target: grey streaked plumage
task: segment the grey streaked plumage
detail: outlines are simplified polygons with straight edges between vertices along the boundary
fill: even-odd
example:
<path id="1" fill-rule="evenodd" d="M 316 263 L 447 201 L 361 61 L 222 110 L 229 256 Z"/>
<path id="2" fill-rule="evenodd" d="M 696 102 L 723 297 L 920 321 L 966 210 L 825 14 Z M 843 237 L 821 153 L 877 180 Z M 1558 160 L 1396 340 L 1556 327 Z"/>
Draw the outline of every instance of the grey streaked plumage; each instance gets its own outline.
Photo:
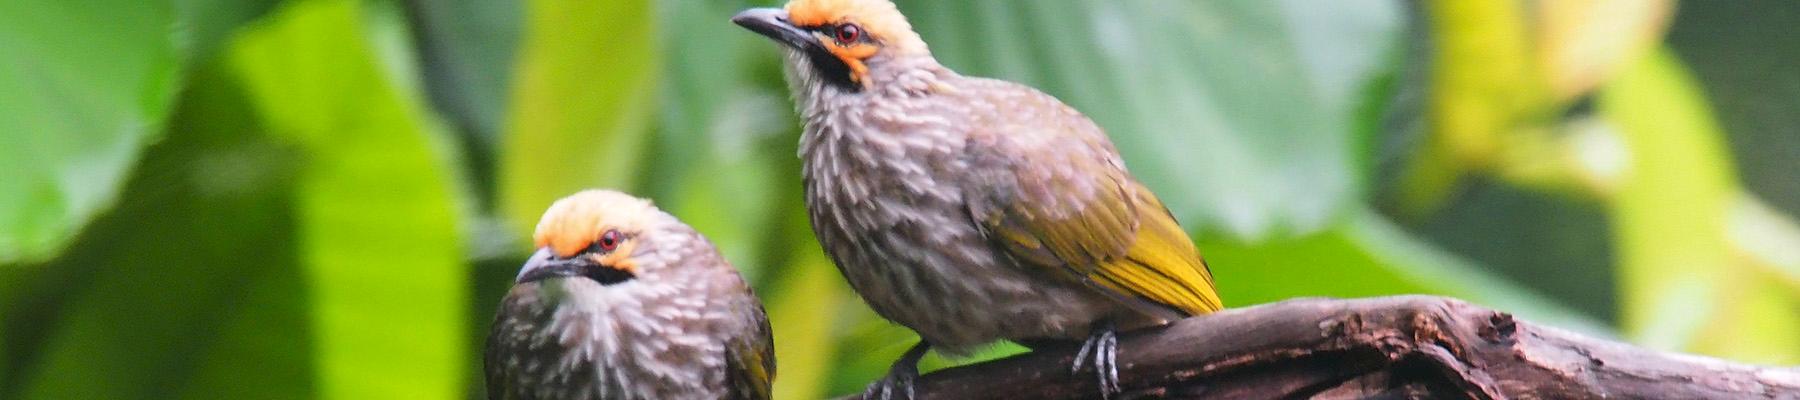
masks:
<path id="1" fill-rule="evenodd" d="M 633 278 L 609 284 L 582 276 L 555 277 L 518 283 L 503 300 L 489 336 L 485 359 L 489 399 L 767 399 L 775 367 L 769 328 L 763 309 L 740 276 L 702 235 L 646 202 L 616 192 L 588 191 L 557 202 L 539 225 L 539 251 L 521 274 L 523 280 L 533 265 L 570 257 L 569 242 L 579 249 L 608 229 L 616 229 L 625 236 L 617 257 L 592 256 L 635 271 Z M 580 239 L 559 238 L 554 235 L 574 235 Z"/>
<path id="2" fill-rule="evenodd" d="M 913 329 L 936 348 L 957 355 L 998 339 L 1079 339 L 1087 336 L 1091 323 L 1109 318 L 1124 328 L 1149 325 L 1180 317 L 1175 311 L 1119 301 L 1074 279 L 1046 279 L 1041 270 L 1025 267 L 995 248 L 994 242 L 971 221 L 972 215 L 1020 196 L 1040 197 L 1046 202 L 1084 203 L 1128 183 L 1086 168 L 1125 170 L 1122 162 L 1103 132 L 1073 109 L 1030 87 L 1003 81 L 960 76 L 927 57 L 871 57 L 867 90 L 848 91 L 819 80 L 805 57 L 790 56 L 788 70 L 805 127 L 800 146 L 807 203 L 817 236 L 853 287 L 880 315 Z M 1031 173 L 1054 177 L 1064 183 L 1052 192 L 1028 193 L 1018 182 L 1021 178 L 1014 165 L 1032 165 Z M 1086 142 L 1074 147 L 1062 141 Z M 1049 211 L 1082 207 L 1050 207 Z"/>

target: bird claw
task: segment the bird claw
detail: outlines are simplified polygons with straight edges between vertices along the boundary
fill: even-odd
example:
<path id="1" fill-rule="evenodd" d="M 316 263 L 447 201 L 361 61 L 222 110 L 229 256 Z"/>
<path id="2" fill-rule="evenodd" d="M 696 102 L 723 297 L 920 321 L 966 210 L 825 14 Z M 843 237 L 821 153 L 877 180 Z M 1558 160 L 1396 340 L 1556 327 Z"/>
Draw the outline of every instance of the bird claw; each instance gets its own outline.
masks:
<path id="1" fill-rule="evenodd" d="M 873 383 L 864 391 L 863 400 L 911 400 L 915 399 L 914 382 L 918 374 L 914 371 L 891 370 L 888 375 Z M 901 395 L 896 399 L 895 394 Z"/>
<path id="2" fill-rule="evenodd" d="M 910 349 L 891 365 L 888 374 L 865 389 L 863 400 L 915 400 L 914 384 L 918 376 L 917 364 L 930 346 L 927 342 L 921 341 Z M 898 398 L 894 397 L 898 393 Z"/>
<path id="3" fill-rule="evenodd" d="M 1119 381 L 1116 361 L 1117 351 L 1117 337 L 1113 327 L 1105 326 L 1098 329 L 1086 339 L 1076 356 L 1071 369 L 1071 374 L 1079 374 L 1091 359 L 1098 380 L 1098 384 L 1102 399 L 1110 399 L 1112 395 L 1122 392 Z"/>

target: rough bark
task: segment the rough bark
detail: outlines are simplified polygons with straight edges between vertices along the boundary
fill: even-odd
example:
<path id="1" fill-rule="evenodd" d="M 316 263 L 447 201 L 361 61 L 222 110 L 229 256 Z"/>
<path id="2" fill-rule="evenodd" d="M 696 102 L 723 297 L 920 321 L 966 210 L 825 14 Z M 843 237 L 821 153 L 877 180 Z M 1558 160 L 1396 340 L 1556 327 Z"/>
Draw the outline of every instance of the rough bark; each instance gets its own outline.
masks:
<path id="1" fill-rule="evenodd" d="M 1122 334 L 1117 362 L 1125 398 L 1240 399 L 1403 399 L 1407 398 L 1530 399 L 1800 399 L 1800 369 L 1741 365 L 1710 358 L 1657 352 L 1516 320 L 1511 315 L 1440 297 L 1406 296 L 1355 300 L 1303 299 L 1233 310 L 1184 320 L 1163 328 Z M 917 380 L 917 399 L 1071 399 L 1098 398 L 1091 369 L 1073 376 L 1068 369 L 1076 349 L 1072 345 L 934 372 Z"/>

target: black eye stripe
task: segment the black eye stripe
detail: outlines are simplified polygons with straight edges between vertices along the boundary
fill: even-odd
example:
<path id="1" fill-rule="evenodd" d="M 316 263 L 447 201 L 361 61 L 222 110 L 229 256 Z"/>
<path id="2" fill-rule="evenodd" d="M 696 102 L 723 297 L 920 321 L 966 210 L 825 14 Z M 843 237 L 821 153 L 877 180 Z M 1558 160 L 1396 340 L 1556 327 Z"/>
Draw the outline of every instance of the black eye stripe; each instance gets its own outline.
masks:
<path id="1" fill-rule="evenodd" d="M 603 285 L 611 285 L 634 279 L 635 275 L 623 270 L 601 266 L 593 266 L 586 270 L 582 276 L 595 281 Z"/>

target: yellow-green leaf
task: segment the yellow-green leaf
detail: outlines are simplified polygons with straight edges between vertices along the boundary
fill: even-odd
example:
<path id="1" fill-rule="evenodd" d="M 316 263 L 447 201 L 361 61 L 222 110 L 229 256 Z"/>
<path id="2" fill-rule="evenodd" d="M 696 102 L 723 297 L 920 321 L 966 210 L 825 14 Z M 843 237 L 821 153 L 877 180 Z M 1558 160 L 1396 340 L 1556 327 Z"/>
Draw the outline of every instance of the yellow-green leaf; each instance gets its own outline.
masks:
<path id="1" fill-rule="evenodd" d="M 528 5 L 525 35 L 515 72 L 512 103 L 501 153 L 499 198 L 502 212 L 515 232 L 529 233 L 543 209 L 556 199 L 588 187 L 627 189 L 644 152 L 641 143 L 646 139 L 654 109 L 660 64 L 652 2 L 643 0 L 531 0 Z"/>
<path id="2" fill-rule="evenodd" d="M 1658 43 L 1670 20 L 1675 8 L 1673 0 L 1559 0 L 1536 3 L 1536 42 L 1540 48 L 1536 55 L 1546 79 L 1548 88 L 1560 103 L 1591 91 L 1621 67 Z"/>
<path id="3" fill-rule="evenodd" d="M 468 346 L 464 341 L 465 274 L 447 167 L 416 95 L 384 72 L 393 66 L 368 42 L 376 13 L 365 13 L 356 0 L 309 0 L 290 4 L 265 25 L 243 35 L 230 52 L 231 62 L 245 81 L 253 102 L 273 132 L 287 136 L 303 148 L 306 163 L 297 190 L 300 255 L 309 289 L 318 391 L 326 398 L 460 398 Z"/>
<path id="4" fill-rule="evenodd" d="M 1727 222 L 1741 192 L 1723 136 L 1697 84 L 1673 55 L 1663 49 L 1630 65 L 1601 94 L 1600 109 L 1630 151 L 1631 168 L 1610 204 L 1618 253 L 1623 329 L 1633 339 L 1654 348 L 1695 351 L 1749 361 L 1790 363 L 1800 359 L 1800 319 L 1779 289 L 1779 281 L 1768 279 L 1742 258 L 1735 256 L 1728 240 Z"/>

